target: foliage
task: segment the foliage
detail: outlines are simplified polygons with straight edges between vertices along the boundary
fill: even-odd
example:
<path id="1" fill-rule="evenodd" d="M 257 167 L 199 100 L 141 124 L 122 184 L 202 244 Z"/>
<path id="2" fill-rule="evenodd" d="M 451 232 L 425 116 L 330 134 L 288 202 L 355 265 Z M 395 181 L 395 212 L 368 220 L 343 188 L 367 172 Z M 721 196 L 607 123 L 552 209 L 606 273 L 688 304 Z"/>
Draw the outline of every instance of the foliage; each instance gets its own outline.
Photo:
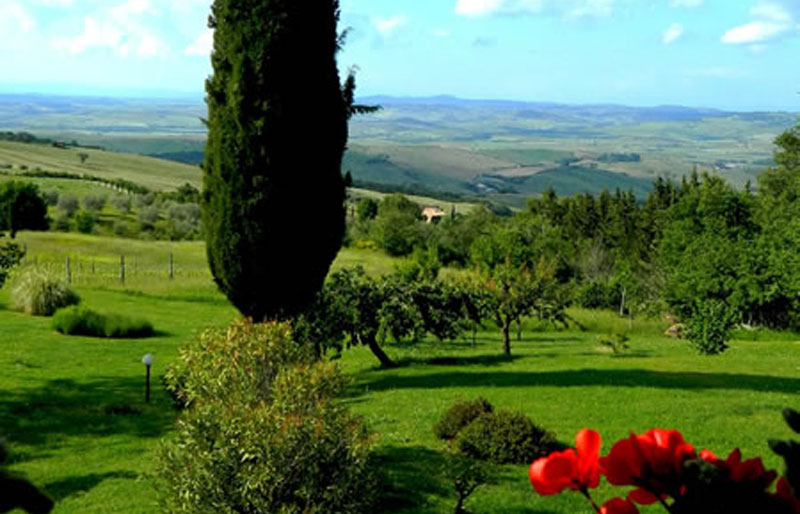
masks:
<path id="1" fill-rule="evenodd" d="M 102 210 L 105 206 L 107 202 L 107 197 L 103 195 L 88 195 L 83 198 L 83 207 L 88 211 L 94 212 L 98 212 Z"/>
<path id="2" fill-rule="evenodd" d="M 118 314 L 101 314 L 82 306 L 72 306 L 57 310 L 52 319 L 52 327 L 62 334 L 121 339 L 126 338 L 145 338 L 153 335 L 153 325 L 145 320 L 132 318 Z"/>
<path id="3" fill-rule="evenodd" d="M 796 498 L 800 498 L 800 442 L 793 440 L 771 440 L 769 443 L 772 450 L 784 460 L 786 470 L 785 475 L 786 483 L 789 487 L 792 495 Z M 790 429 L 796 434 L 800 434 L 800 413 L 793 409 L 784 409 L 783 416 Z"/>
<path id="4" fill-rule="evenodd" d="M 602 335 L 598 337 L 598 340 L 602 346 L 609 348 L 615 354 L 621 354 L 630 349 L 628 344 L 629 338 L 625 333 L 618 332 L 610 335 Z"/>
<path id="5" fill-rule="evenodd" d="M 181 351 L 180 365 L 170 371 L 167 381 L 174 386 L 182 384 L 188 408 L 183 414 L 174 439 L 164 445 L 159 455 L 161 505 L 165 512 L 214 513 L 218 512 L 351 513 L 372 512 L 376 484 L 370 457 L 371 440 L 363 424 L 334 399 L 344 386 L 344 378 L 335 366 L 316 363 L 310 348 L 293 343 L 288 326 L 277 324 L 258 325 L 238 321 L 227 330 L 209 330 Z"/>
<path id="6" fill-rule="evenodd" d="M 529 462 L 531 457 L 545 455 L 553 449 L 557 443 L 553 434 L 535 425 L 531 419 L 520 413 L 501 410 L 481 415 L 460 431 L 455 441 L 456 446 L 461 453 L 468 457 L 495 462 L 500 464 Z"/>
<path id="7" fill-rule="evenodd" d="M 25 255 L 25 251 L 17 244 L 13 242 L 6 242 L 0 237 L 0 288 L 2 288 L 6 281 L 12 269 L 20 264 Z"/>
<path id="8" fill-rule="evenodd" d="M 444 470 L 447 477 L 452 484 L 455 490 L 457 498 L 454 514 L 469 514 L 464 505 L 467 499 L 473 494 L 475 490 L 489 481 L 490 477 L 489 470 L 486 463 L 480 461 L 462 457 L 456 454 L 448 454 Z"/>
<path id="9" fill-rule="evenodd" d="M 209 131 L 204 164 L 204 223 L 211 271 L 220 289 L 241 312 L 258 320 L 296 315 L 310 305 L 319 290 L 342 243 L 345 221 L 345 190 L 341 171 L 342 157 L 347 139 L 347 120 L 355 113 L 347 98 L 352 98 L 354 79 L 341 84 L 335 58 L 340 46 L 336 31 L 340 8 L 337 0 L 325 1 L 312 8 L 297 2 L 263 0 L 245 3 L 228 0 L 215 0 L 208 25 L 216 31 L 212 57 L 213 75 L 206 83 Z M 303 165 L 312 175 L 296 172 L 296 143 L 311 137 L 316 141 L 314 151 L 306 154 Z M 309 133 L 308 119 L 314 119 L 313 132 Z M 296 201 L 301 195 L 305 200 L 301 208 Z"/>
<path id="10" fill-rule="evenodd" d="M 470 401 L 460 402 L 453 405 L 443 414 L 441 418 L 435 425 L 433 430 L 436 436 L 441 439 L 450 440 L 454 439 L 459 433 L 464 428 L 481 415 L 493 412 L 494 408 L 485 398 L 480 397 Z"/>
<path id="11" fill-rule="evenodd" d="M 79 203 L 78 199 L 75 195 L 71 194 L 63 194 L 59 196 L 58 205 L 58 209 L 62 212 L 68 217 L 73 216 L 75 212 L 77 212 L 79 208 Z"/>
<path id="12" fill-rule="evenodd" d="M 51 316 L 59 309 L 78 304 L 80 300 L 79 296 L 62 280 L 54 277 L 43 269 L 35 268 L 26 268 L 12 278 L 12 301 L 15 308 L 30 315 L 39 316 Z"/>
<path id="13" fill-rule="evenodd" d="M 722 353 L 728 348 L 727 342 L 730 336 L 730 331 L 734 324 L 734 316 L 728 306 L 721 302 L 712 300 L 697 301 L 689 317 L 685 321 L 684 335 L 699 352 L 704 355 L 714 355 Z"/>
<path id="14" fill-rule="evenodd" d="M 0 512 L 9 512 L 17 509 L 21 509 L 30 514 L 47 514 L 53 510 L 54 502 L 27 480 L 3 469 L 9 460 L 10 454 L 3 440 L 0 440 Z"/>
<path id="15" fill-rule="evenodd" d="M 49 223 L 47 216 L 47 205 L 37 186 L 29 183 L 13 181 L 0 183 L 0 231 L 8 231 L 13 239 L 19 230 L 47 230 Z"/>
<path id="16" fill-rule="evenodd" d="M 75 214 L 74 221 L 75 227 L 78 232 L 85 234 L 89 234 L 93 233 L 98 221 L 97 215 L 93 212 L 88 210 L 80 210 Z"/>

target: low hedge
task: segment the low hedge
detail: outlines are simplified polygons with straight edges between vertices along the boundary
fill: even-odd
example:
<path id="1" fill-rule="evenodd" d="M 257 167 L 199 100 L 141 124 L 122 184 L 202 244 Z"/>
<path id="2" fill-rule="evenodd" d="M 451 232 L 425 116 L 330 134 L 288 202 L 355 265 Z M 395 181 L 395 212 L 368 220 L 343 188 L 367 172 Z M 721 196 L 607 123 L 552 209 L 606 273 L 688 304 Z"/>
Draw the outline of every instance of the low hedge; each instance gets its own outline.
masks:
<path id="1" fill-rule="evenodd" d="M 152 324 L 145 320 L 131 318 L 116 314 L 102 314 L 81 306 L 73 306 L 59 310 L 55 314 L 52 321 L 53 328 L 64 335 L 78 335 L 107 338 L 143 338 L 152 336 L 154 331 Z"/>

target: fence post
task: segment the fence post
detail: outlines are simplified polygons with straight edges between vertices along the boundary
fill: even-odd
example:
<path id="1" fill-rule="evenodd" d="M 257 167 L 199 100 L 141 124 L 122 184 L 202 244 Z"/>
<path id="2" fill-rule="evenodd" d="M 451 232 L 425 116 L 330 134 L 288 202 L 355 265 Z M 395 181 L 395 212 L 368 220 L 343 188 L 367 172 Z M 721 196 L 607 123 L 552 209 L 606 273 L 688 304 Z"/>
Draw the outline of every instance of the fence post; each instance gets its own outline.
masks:
<path id="1" fill-rule="evenodd" d="M 91 263 L 91 271 L 92 275 L 95 275 L 95 260 L 93 259 Z"/>
<path id="2" fill-rule="evenodd" d="M 134 276 L 138 276 L 138 257 L 134 256 Z"/>
<path id="3" fill-rule="evenodd" d="M 72 276 L 71 271 L 70 258 L 66 256 L 65 262 L 66 278 L 67 284 L 71 284 Z"/>
<path id="4" fill-rule="evenodd" d="M 174 257 L 172 252 L 170 252 L 169 257 L 169 278 L 170 280 L 174 279 Z"/>
<path id="5" fill-rule="evenodd" d="M 123 285 L 125 282 L 125 259 L 124 255 L 120 255 L 120 280 Z"/>

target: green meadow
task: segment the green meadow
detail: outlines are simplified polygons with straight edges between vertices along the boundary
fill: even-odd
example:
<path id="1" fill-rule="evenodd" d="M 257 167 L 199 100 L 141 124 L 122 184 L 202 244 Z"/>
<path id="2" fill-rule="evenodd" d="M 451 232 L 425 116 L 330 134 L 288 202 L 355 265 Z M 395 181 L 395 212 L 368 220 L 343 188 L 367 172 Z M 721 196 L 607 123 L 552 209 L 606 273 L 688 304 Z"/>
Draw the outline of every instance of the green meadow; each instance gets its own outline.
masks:
<path id="1" fill-rule="evenodd" d="M 452 512 L 455 502 L 452 488 L 442 473 L 445 446 L 433 436 L 432 425 L 453 402 L 482 395 L 499 408 L 519 410 L 568 444 L 580 428 L 591 427 L 602 432 L 606 452 L 612 442 L 630 433 L 655 427 L 678 428 L 695 446 L 724 454 L 739 446 L 746 457 L 761 455 L 772 468 L 780 464 L 769 452 L 766 439 L 791 436 L 780 417 L 781 408 L 798 405 L 799 344 L 793 333 L 739 333 L 727 353 L 716 357 L 699 356 L 684 342 L 663 336 L 666 324 L 659 320 L 629 322 L 609 312 L 574 310 L 570 312 L 587 330 L 556 330 L 527 319 L 520 341 L 513 341 L 512 358 L 503 358 L 499 331 L 488 325 L 473 345 L 471 340 L 387 345 L 387 352 L 403 365 L 395 370 L 379 370 L 375 359 L 364 347 L 345 351 L 340 363 L 352 380 L 342 401 L 364 417 L 375 433 L 376 449 L 387 481 L 381 496 L 381 512 Z M 63 336 L 52 330 L 49 319 L 26 316 L 11 309 L 9 286 L 0 291 L 0 424 L 14 452 L 12 471 L 23 473 L 57 500 L 56 513 L 149 513 L 157 511 L 152 472 L 159 441 L 170 436 L 177 414 L 158 379 L 182 345 L 205 327 L 230 323 L 238 314 L 216 290 L 207 271 L 203 244 L 134 241 L 72 234 L 22 233 L 18 238 L 28 246 L 28 263 L 52 266 L 55 273 L 70 256 L 75 288 L 88 308 L 146 318 L 156 327 L 156 337 L 143 340 L 105 340 Z M 571 494 L 546 499 L 535 496 L 528 483 L 525 465 L 495 467 L 491 483 L 478 489 L 466 506 L 474 513 L 588 513 L 581 499 Z M 373 274 L 389 273 L 396 262 L 382 254 L 364 250 L 343 250 L 334 267 L 362 264 Z M 598 336 L 624 330 L 631 337 L 629 351 L 614 355 L 598 344 Z M 152 404 L 144 405 L 144 353 L 155 355 Z M 127 266 L 138 265 L 136 273 L 129 267 L 124 285 L 114 275 L 124 253 Z M 168 254 L 173 253 L 176 277 L 168 279 Z M 599 497 L 607 499 L 612 491 L 600 488 Z"/>

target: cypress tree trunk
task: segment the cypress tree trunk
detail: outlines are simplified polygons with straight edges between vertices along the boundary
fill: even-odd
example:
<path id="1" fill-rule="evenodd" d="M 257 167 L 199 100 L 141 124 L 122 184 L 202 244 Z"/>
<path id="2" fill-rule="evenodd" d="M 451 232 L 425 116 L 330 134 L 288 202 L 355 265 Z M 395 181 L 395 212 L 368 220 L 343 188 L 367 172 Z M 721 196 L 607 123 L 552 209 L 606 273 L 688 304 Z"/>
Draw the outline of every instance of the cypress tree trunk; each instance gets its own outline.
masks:
<path id="1" fill-rule="evenodd" d="M 305 309 L 319 289 L 341 245 L 344 229 L 345 188 L 341 174 L 341 162 L 347 139 L 348 108 L 344 99 L 335 58 L 337 49 L 338 0 L 214 0 L 209 25 L 214 28 L 213 75 L 206 82 L 209 132 L 205 156 L 203 206 L 209 264 L 217 285 L 243 314 L 259 321 L 290 316 Z"/>

